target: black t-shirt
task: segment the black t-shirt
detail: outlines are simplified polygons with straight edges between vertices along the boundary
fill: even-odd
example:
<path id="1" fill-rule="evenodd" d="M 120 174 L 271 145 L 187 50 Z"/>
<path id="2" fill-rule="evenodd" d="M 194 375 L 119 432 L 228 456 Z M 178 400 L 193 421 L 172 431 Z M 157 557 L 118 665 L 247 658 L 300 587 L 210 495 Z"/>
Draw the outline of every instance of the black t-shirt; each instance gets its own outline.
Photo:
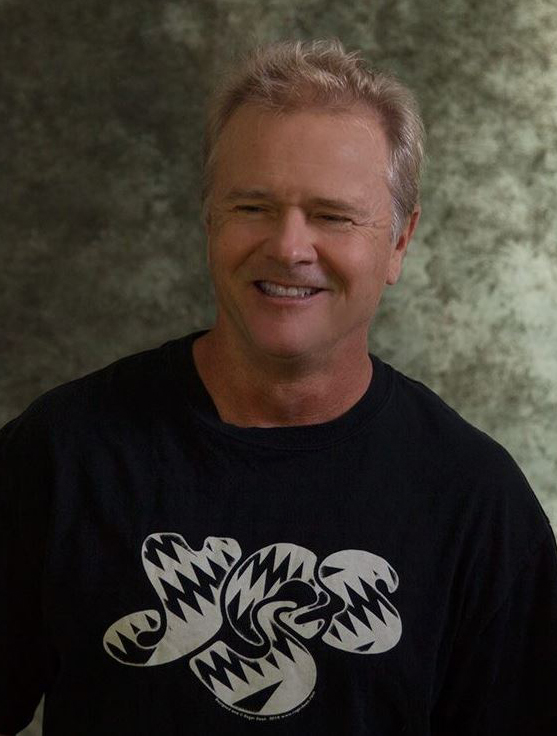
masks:
<path id="1" fill-rule="evenodd" d="M 0 542 L 0 733 L 20 731 L 30 720 L 43 691 L 45 695 L 45 736 L 259 734 L 468 736 L 493 734 L 554 736 L 557 732 L 557 556 L 550 524 L 520 470 L 503 447 L 466 422 L 423 384 L 408 378 L 372 354 L 373 379 L 363 398 L 340 418 L 320 425 L 245 429 L 223 423 L 193 364 L 191 335 L 124 359 L 43 395 L 0 432 Z"/>

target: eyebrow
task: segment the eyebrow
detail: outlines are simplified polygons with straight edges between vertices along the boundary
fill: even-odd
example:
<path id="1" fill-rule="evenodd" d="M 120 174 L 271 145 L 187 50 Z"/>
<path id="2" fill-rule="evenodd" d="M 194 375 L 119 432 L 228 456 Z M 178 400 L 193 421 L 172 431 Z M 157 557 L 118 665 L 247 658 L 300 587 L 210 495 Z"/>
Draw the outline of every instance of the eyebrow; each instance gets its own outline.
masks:
<path id="1" fill-rule="evenodd" d="M 225 201 L 234 201 L 240 199 L 265 199 L 272 198 L 269 191 L 255 189 L 244 189 L 234 188 L 229 191 L 225 197 Z"/>
<path id="2" fill-rule="evenodd" d="M 363 218 L 369 216 L 369 212 L 360 204 L 352 203 L 339 199 L 318 197 L 310 198 L 307 203 L 311 206 L 323 207 L 347 214 L 351 214 L 356 217 Z M 265 200 L 274 201 L 276 199 L 270 191 L 259 189 L 244 189 L 234 188 L 229 191 L 224 199 L 227 202 L 233 202 L 244 199 Z"/>

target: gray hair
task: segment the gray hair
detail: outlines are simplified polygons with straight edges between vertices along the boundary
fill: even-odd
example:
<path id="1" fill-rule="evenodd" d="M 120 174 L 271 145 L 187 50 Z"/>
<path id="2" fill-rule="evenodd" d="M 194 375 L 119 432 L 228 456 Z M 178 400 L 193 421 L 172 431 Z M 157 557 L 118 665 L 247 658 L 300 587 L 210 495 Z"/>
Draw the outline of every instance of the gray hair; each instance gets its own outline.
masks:
<path id="1" fill-rule="evenodd" d="M 279 42 L 254 48 L 238 67 L 234 68 L 215 93 L 210 103 L 205 134 L 202 199 L 204 218 L 208 214 L 217 155 L 217 145 L 226 124 L 240 106 L 250 104 L 283 113 L 318 107 L 337 112 L 348 111 L 357 104 L 367 105 L 378 118 L 386 135 L 390 149 L 388 183 L 392 198 L 392 212 L 391 233 L 393 241 L 397 240 L 419 201 L 420 172 L 424 156 L 425 133 L 417 102 L 412 92 L 390 73 L 368 68 L 358 52 L 347 53 L 339 39 Z"/>

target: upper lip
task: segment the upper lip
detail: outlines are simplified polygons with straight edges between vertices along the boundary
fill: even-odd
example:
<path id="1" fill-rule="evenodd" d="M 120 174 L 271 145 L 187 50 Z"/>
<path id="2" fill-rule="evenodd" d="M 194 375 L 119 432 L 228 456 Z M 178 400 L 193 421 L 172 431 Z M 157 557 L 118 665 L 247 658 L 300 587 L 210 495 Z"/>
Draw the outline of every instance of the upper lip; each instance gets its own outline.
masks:
<path id="1" fill-rule="evenodd" d="M 263 282 L 275 284 L 281 286 L 285 288 L 296 288 L 317 289 L 321 290 L 327 287 L 325 287 L 314 284 L 302 283 L 291 283 L 293 282 L 286 283 L 280 280 L 268 278 L 264 279 L 256 279 L 253 283 L 261 283 Z"/>

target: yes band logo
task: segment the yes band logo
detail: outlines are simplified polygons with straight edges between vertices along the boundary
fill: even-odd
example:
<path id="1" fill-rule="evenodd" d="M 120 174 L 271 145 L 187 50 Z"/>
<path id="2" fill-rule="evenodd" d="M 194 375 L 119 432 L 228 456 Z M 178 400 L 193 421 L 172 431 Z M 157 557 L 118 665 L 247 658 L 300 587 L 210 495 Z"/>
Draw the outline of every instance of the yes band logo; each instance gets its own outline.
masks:
<path id="1" fill-rule="evenodd" d="M 286 714 L 302 706 L 313 692 L 317 678 L 316 664 L 306 644 L 317 637 L 333 647 L 353 654 L 368 655 L 384 652 L 395 646 L 400 639 L 402 628 L 400 616 L 384 593 L 396 591 L 398 584 L 397 572 L 382 558 L 363 550 L 342 550 L 329 555 L 319 565 L 316 554 L 296 544 L 278 543 L 262 548 L 243 560 L 239 543 L 230 538 L 207 537 L 201 550 L 193 550 L 179 533 L 162 533 L 148 536 L 141 549 L 144 569 L 161 602 L 161 610 L 149 609 L 126 615 L 110 626 L 104 635 L 104 648 L 110 656 L 124 664 L 138 666 L 156 666 L 188 655 L 191 671 L 221 702 L 233 711 L 263 718 Z"/>

